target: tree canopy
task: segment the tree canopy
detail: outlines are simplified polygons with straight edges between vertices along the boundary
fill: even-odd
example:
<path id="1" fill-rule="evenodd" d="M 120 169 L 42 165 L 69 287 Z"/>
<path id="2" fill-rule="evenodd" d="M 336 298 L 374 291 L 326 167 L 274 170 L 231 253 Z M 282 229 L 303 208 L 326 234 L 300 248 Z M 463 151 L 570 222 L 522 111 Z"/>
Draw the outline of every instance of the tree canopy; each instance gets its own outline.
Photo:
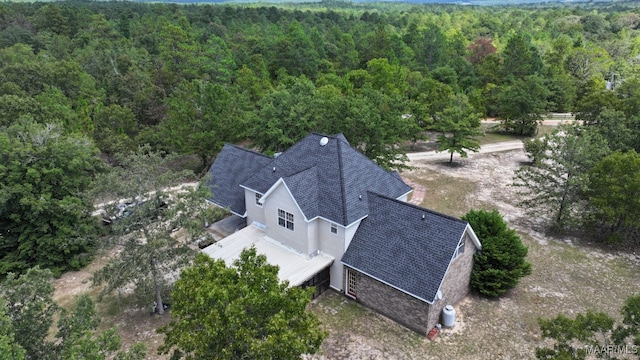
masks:
<path id="1" fill-rule="evenodd" d="M 96 180 L 95 193 L 98 199 L 104 200 L 114 195 L 118 200 L 105 204 L 106 216 L 111 218 L 110 233 L 103 242 L 104 247 L 119 246 L 122 250 L 101 269 L 93 273 L 92 286 L 106 285 L 101 292 L 101 296 L 114 292 L 119 292 L 133 284 L 134 295 L 140 305 L 149 305 L 155 302 L 160 314 L 164 311 L 164 303 L 172 282 L 168 280 L 195 257 L 195 241 L 207 237 L 204 225 L 220 217 L 224 212 L 217 208 L 209 208 L 205 201 L 210 195 L 210 189 L 202 183 L 180 184 L 194 178 L 190 171 L 178 172 L 171 167 L 176 157 L 162 155 L 146 147 L 119 159 L 120 166 L 100 175 Z"/>
<path id="2" fill-rule="evenodd" d="M 146 352 L 144 345 L 139 343 L 124 351 L 120 351 L 121 343 L 116 327 L 98 333 L 99 320 L 93 300 L 86 294 L 79 295 L 76 299 L 75 305 L 70 313 L 53 302 L 52 297 L 54 290 L 51 270 L 36 268 L 30 269 L 20 276 L 10 273 L 5 281 L 0 286 L 0 347 L 3 358 L 15 360 L 32 359 L 97 359 L 140 360 L 145 358 Z M 49 334 L 57 317 L 55 337 L 53 341 L 49 340 Z"/>
<path id="3" fill-rule="evenodd" d="M 316 352 L 326 335 L 320 328 L 318 318 L 306 309 L 313 293 L 313 288 L 292 287 L 286 282 L 280 282 L 278 278 L 278 267 L 268 264 L 264 255 L 258 255 L 254 247 L 244 250 L 232 266 L 226 266 L 223 260 L 215 260 L 203 254 L 197 256 L 193 265 L 183 270 L 172 293 L 172 322 L 158 330 L 166 335 L 164 344 L 160 349 L 160 353 L 173 353 L 175 358 L 198 359 L 210 359 L 213 353 L 219 359 L 299 359 L 302 354 Z"/>
<path id="4" fill-rule="evenodd" d="M 49 268 L 57 274 L 69 269 L 78 269 L 89 261 L 94 242 L 96 220 L 91 217 L 92 201 L 86 195 L 91 185 L 92 177 L 100 167 L 96 149 L 87 137 L 66 133 L 60 124 L 39 124 L 25 120 L 15 124 L 0 133 L 0 239 L 0 278 L 10 272 L 22 272 L 35 265 Z"/>
<path id="5" fill-rule="evenodd" d="M 623 317 L 621 324 L 606 313 L 590 311 L 576 315 L 573 319 L 560 315 L 552 319 L 538 319 L 543 339 L 552 340 L 553 347 L 540 347 L 535 350 L 536 359 L 586 359 L 588 355 L 594 355 L 605 358 L 615 358 L 615 355 L 637 355 L 640 342 L 640 295 L 635 295 L 628 298 L 620 311 Z"/>

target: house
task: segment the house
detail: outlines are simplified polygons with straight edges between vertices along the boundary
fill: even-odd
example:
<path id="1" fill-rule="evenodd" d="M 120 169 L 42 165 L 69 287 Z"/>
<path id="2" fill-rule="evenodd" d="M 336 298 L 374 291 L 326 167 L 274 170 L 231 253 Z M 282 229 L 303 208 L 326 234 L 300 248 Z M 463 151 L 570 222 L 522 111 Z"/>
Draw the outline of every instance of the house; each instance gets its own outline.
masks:
<path id="1" fill-rule="evenodd" d="M 352 147 L 343 135 L 328 136 L 312 133 L 276 157 L 270 157 L 233 145 L 225 145 L 210 169 L 210 186 L 214 196 L 210 201 L 245 219 L 247 226 L 202 251 L 231 265 L 244 248 L 252 246 L 267 257 L 267 261 L 280 267 L 279 277 L 293 286 L 316 286 L 316 295 L 330 287 L 416 331 L 425 334 L 438 322 L 441 310 L 446 304 L 455 304 L 467 294 L 474 251 L 481 245 L 467 222 L 406 203 L 412 190 L 395 171 L 386 171 Z"/>

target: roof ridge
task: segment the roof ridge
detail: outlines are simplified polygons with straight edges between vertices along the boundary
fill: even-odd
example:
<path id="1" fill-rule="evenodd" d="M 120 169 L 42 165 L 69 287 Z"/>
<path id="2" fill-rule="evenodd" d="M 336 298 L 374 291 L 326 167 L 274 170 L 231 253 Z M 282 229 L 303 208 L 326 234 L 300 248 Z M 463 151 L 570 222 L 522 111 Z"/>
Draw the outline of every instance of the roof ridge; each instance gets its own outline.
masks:
<path id="1" fill-rule="evenodd" d="M 302 173 L 310 170 L 316 168 L 316 172 L 317 170 L 317 164 L 315 165 L 313 165 L 299 171 L 295 173 L 293 173 L 285 177 L 283 177 L 283 179 L 290 178 L 298 175 Z"/>
<path id="2" fill-rule="evenodd" d="M 238 149 L 241 150 L 257 155 L 259 155 L 266 158 L 273 159 L 272 157 L 264 154 L 260 152 L 245 148 L 241 146 L 230 143 L 225 143 L 225 145 L 228 145 Z"/>
<path id="3" fill-rule="evenodd" d="M 396 199 L 368 190 L 367 193 L 371 193 L 375 196 L 388 200 L 390 200 L 400 205 L 408 206 L 409 207 L 441 217 L 445 218 L 462 223 L 468 224 L 468 222 L 456 217 L 449 215 L 433 210 L 422 207 L 411 203 Z"/>
<path id="4" fill-rule="evenodd" d="M 340 185 L 342 204 L 342 223 L 347 224 L 347 210 L 346 195 L 347 197 L 345 186 L 343 166 L 342 150 L 341 145 L 341 141 L 336 141 L 338 159 L 338 163 L 340 178 Z"/>

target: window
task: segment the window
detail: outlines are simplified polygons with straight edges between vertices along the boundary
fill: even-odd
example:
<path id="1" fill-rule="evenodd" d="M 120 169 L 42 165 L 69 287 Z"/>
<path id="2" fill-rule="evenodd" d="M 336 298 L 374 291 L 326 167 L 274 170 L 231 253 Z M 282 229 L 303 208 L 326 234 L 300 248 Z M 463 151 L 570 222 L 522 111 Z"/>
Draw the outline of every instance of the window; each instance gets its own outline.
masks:
<path id="1" fill-rule="evenodd" d="M 262 203 L 261 205 L 260 200 L 262 196 L 262 194 L 256 192 L 255 195 L 255 202 L 257 206 L 262 207 Z"/>
<path id="2" fill-rule="evenodd" d="M 454 259 L 458 257 L 464 253 L 464 249 L 465 245 L 466 236 L 463 236 L 461 240 L 459 242 L 457 246 L 456 252 L 454 258 Z"/>
<path id="3" fill-rule="evenodd" d="M 354 270 L 348 269 L 347 272 L 347 294 L 355 298 L 356 296 L 357 274 Z"/>
<path id="4" fill-rule="evenodd" d="M 338 229 L 337 224 L 331 223 L 330 228 L 331 233 L 334 234 L 338 234 Z"/>
<path id="5" fill-rule="evenodd" d="M 294 229 L 294 215 L 281 209 L 278 209 L 278 224 L 281 226 L 293 231 Z"/>

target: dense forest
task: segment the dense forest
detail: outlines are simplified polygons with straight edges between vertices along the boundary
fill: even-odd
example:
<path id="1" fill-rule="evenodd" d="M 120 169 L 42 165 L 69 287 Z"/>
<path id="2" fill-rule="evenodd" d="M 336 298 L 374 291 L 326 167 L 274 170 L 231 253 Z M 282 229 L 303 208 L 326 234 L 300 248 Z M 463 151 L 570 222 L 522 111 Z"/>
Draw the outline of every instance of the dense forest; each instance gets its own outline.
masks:
<path id="1" fill-rule="evenodd" d="M 639 11 L 629 5 L 513 8 L 442 5 L 424 6 L 381 4 L 321 3 L 283 7 L 208 5 L 146 4 L 129 2 L 70 2 L 46 3 L 0 3 L 0 276 L 39 264 L 55 272 L 80 267 L 90 259 L 99 229 L 91 215 L 93 200 L 89 195 L 96 175 L 122 165 L 119 159 L 145 145 L 149 151 L 183 156 L 180 164 L 203 174 L 225 142 L 242 143 L 269 154 L 284 150 L 310 131 L 344 134 L 359 150 L 386 168 L 403 168 L 407 144 L 422 138 L 427 131 L 439 132 L 445 148 L 463 149 L 484 116 L 502 119 L 503 130 L 521 135 L 534 135 L 542 115 L 551 112 L 572 112 L 585 124 L 528 144 L 527 149 L 535 160 L 518 181 L 526 189 L 537 189 L 534 194 L 522 192 L 528 207 L 552 213 L 555 225 L 565 229 L 589 229 L 591 236 L 637 243 L 638 209 L 629 194 L 637 194 L 639 177 L 627 176 L 631 168 L 639 176 L 640 126 Z M 579 163 L 558 165 L 561 142 L 569 146 L 601 149 L 575 157 Z M 610 184 L 627 184 L 610 197 Z M 544 188 L 548 183 L 560 184 L 561 193 Z M 542 191 L 554 192 L 543 198 L 535 198 Z M 617 174 L 614 180 L 598 174 Z"/>

